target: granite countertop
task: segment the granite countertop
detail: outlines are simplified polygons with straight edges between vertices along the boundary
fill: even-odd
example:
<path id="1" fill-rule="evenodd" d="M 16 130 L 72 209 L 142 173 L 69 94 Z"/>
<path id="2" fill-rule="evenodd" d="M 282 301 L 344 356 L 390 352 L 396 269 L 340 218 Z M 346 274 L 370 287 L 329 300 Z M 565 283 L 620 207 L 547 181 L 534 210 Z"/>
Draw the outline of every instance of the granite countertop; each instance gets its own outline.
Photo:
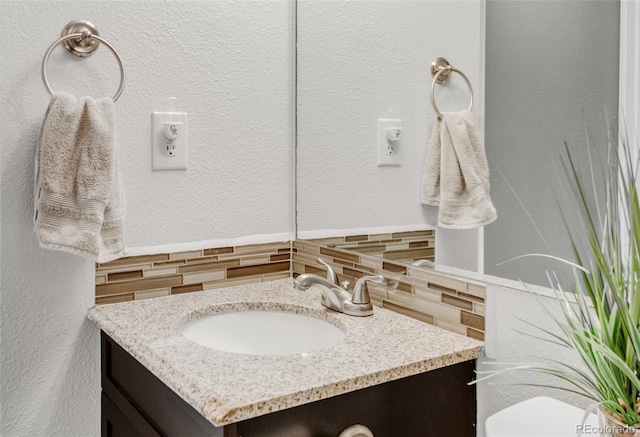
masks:
<path id="1" fill-rule="evenodd" d="M 477 358 L 481 342 L 438 328 L 382 308 L 374 308 L 374 315 L 367 317 L 348 316 L 325 308 L 320 303 L 321 290 L 314 286 L 305 292 L 293 289 L 291 278 L 274 281 L 137 301 L 96 306 L 89 311 L 88 317 L 129 353 L 214 425 L 220 426 L 281 410 Z M 339 327 L 346 333 L 343 341 L 326 349 L 295 355 L 248 355 L 214 350 L 195 343 L 179 333 L 183 325 L 196 318 L 231 309 L 287 310 L 321 317 Z"/>

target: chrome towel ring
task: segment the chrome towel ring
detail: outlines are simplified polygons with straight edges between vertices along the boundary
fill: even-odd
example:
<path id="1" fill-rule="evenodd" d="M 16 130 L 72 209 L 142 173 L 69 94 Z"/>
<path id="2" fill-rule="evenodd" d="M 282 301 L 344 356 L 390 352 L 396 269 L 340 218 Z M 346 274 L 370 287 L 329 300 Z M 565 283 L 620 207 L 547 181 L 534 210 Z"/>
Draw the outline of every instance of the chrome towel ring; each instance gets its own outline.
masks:
<path id="1" fill-rule="evenodd" d="M 432 82 L 430 95 L 431 103 L 438 118 L 438 119 L 442 119 L 442 115 L 437 106 L 435 99 L 435 87 L 436 83 L 441 84 L 446 83 L 450 78 L 453 72 L 458 73 L 465 81 L 468 87 L 470 97 L 470 101 L 468 110 L 471 111 L 473 104 L 473 89 L 471 84 L 466 75 L 456 68 L 453 68 L 445 58 L 439 57 L 431 63 L 431 72 L 434 77 Z"/>
<path id="2" fill-rule="evenodd" d="M 112 45 L 102 38 L 98 36 L 98 32 L 93 24 L 87 21 L 71 21 L 65 27 L 62 32 L 62 37 L 57 40 L 49 47 L 44 56 L 41 66 L 41 74 L 44 85 L 49 94 L 53 97 L 54 93 L 48 81 L 46 69 L 49 57 L 55 47 L 60 43 L 64 43 L 66 49 L 75 56 L 86 57 L 91 55 L 96 50 L 100 43 L 104 44 L 113 54 L 119 66 L 121 78 L 119 86 L 113 98 L 114 103 L 118 99 L 124 89 L 125 79 L 125 73 L 123 64 L 119 55 Z"/>

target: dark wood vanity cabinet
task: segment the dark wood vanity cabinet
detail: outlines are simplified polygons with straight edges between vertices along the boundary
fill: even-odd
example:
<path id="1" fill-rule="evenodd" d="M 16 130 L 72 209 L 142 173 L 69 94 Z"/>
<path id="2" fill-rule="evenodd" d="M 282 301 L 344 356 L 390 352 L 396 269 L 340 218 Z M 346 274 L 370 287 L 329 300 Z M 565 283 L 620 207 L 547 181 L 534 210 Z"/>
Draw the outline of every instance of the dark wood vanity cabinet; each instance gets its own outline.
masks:
<path id="1" fill-rule="evenodd" d="M 215 427 L 172 391 L 109 337 L 102 332 L 102 437 L 168 436 L 197 437 L 336 437 L 347 427 L 354 424 L 363 424 L 370 428 L 375 437 L 422 437 L 435 436 L 476 437 L 476 388 L 466 384 L 474 378 L 475 361 L 469 361 L 300 406 L 220 427 Z"/>

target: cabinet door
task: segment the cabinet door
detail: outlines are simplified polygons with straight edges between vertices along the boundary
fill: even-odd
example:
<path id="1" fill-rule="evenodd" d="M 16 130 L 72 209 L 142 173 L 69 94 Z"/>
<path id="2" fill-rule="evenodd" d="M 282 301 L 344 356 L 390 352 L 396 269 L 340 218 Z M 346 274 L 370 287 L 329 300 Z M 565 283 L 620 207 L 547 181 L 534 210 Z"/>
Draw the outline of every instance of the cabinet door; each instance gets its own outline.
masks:
<path id="1" fill-rule="evenodd" d="M 132 436 L 153 437 L 223 437 L 223 429 L 215 427 L 163 383 L 103 332 L 102 337 L 102 380 L 103 398 L 116 409 L 135 430 L 135 434 L 121 434 L 126 437 Z M 111 419 L 113 429 L 126 426 L 119 423 L 117 413 L 113 413 L 115 419 Z M 102 437 L 120 434 L 109 434 L 103 421 Z"/>
<path id="2" fill-rule="evenodd" d="M 101 400 L 101 437 L 143 437 L 138 432 L 133 425 L 125 416 L 110 400 L 104 393 L 102 393 Z"/>

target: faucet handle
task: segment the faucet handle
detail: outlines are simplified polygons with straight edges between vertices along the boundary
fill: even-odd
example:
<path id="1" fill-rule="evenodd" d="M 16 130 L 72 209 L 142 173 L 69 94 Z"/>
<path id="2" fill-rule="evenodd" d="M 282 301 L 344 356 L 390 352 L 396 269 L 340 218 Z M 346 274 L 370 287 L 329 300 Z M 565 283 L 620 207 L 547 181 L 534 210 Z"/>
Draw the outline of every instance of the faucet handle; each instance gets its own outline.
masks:
<path id="1" fill-rule="evenodd" d="M 317 258 L 317 262 L 321 265 L 325 267 L 326 271 L 326 279 L 330 282 L 334 284 L 340 286 L 339 281 L 337 275 L 335 271 L 330 265 L 320 258 Z"/>
<path id="2" fill-rule="evenodd" d="M 355 304 L 366 304 L 370 303 L 370 297 L 367 286 L 367 282 L 373 282 L 379 284 L 386 285 L 386 279 L 381 275 L 377 275 L 375 276 L 364 276 L 358 279 L 354 287 L 353 295 L 351 301 Z"/>

